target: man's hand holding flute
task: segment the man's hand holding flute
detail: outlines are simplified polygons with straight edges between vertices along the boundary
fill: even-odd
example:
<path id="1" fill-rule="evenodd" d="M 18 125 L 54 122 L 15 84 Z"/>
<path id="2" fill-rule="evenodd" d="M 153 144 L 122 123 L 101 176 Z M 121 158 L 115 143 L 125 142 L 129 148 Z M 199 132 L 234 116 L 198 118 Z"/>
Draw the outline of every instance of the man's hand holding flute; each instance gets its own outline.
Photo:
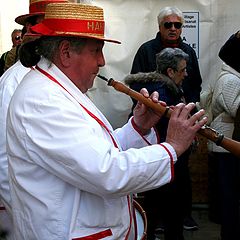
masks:
<path id="1" fill-rule="evenodd" d="M 203 109 L 190 116 L 191 111 L 194 109 L 195 105 L 194 103 L 190 103 L 186 105 L 181 103 L 172 108 L 172 112 L 170 117 L 169 124 L 167 132 L 166 142 L 172 145 L 176 152 L 177 156 L 180 156 L 192 143 L 197 132 L 201 127 L 205 125 L 207 121 L 207 117 L 203 117 L 205 113 Z M 133 114 L 134 118 L 134 122 L 136 126 L 141 134 L 145 135 L 150 132 L 151 128 L 156 125 L 156 124 L 165 113 L 154 112 L 153 110 L 139 101 L 134 110 Z M 153 92 L 150 97 L 146 89 L 142 89 L 141 93 L 144 97 L 149 98 L 154 102 L 161 105 L 166 106 L 165 102 L 159 102 L 158 97 L 159 99 L 158 92 Z"/>

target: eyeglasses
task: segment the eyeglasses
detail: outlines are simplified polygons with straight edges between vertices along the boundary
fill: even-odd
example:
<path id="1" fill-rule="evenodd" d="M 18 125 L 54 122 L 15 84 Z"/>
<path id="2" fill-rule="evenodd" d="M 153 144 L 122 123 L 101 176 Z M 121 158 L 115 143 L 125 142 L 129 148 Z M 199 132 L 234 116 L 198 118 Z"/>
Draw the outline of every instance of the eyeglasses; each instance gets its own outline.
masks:
<path id="1" fill-rule="evenodd" d="M 172 28 L 173 24 L 176 29 L 180 29 L 182 27 L 182 23 L 180 22 L 166 22 L 163 24 L 166 29 L 168 29 Z"/>
<path id="2" fill-rule="evenodd" d="M 17 36 L 16 35 L 15 40 L 20 40 L 21 38 L 21 36 Z"/>
<path id="3" fill-rule="evenodd" d="M 183 73 L 187 72 L 187 70 L 185 66 L 184 68 L 176 70 L 176 72 Z"/>

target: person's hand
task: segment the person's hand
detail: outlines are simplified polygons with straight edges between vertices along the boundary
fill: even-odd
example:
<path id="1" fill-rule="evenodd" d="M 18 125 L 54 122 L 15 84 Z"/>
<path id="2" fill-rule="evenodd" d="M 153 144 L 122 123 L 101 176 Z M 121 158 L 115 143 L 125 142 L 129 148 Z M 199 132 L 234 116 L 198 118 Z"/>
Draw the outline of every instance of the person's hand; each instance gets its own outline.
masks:
<path id="1" fill-rule="evenodd" d="M 152 127 L 156 125 L 156 124 L 159 120 L 163 114 L 157 113 L 156 113 L 151 109 L 142 103 L 138 102 L 136 106 L 133 111 L 134 121 L 135 124 L 138 129 L 141 133 L 141 134 L 145 135 L 149 132 Z M 159 95 L 158 92 L 153 92 L 150 97 L 147 89 L 143 88 L 140 92 L 144 97 L 149 98 L 154 102 L 160 104 L 164 106 L 167 104 L 158 100 Z"/>
<path id="2" fill-rule="evenodd" d="M 179 156 L 186 150 L 187 150 L 193 141 L 197 131 L 207 122 L 207 117 L 203 117 L 203 116 L 205 112 L 203 109 L 200 110 L 190 117 L 190 112 L 194 109 L 195 105 L 194 103 L 190 103 L 186 105 L 182 103 L 181 103 L 177 105 L 176 105 L 173 110 L 170 118 L 167 133 L 166 142 L 168 143 L 175 149 L 177 156 Z"/>

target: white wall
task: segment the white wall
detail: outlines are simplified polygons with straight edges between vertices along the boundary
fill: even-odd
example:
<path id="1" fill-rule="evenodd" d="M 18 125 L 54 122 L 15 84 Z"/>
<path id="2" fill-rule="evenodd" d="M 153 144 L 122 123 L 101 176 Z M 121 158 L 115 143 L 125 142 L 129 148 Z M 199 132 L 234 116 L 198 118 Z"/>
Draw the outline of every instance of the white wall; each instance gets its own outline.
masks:
<path id="1" fill-rule="evenodd" d="M 110 43 L 105 44 L 104 50 L 106 61 L 106 65 L 100 72 L 108 78 L 112 77 L 117 80 L 121 80 L 129 73 L 134 56 L 139 46 L 144 42 L 155 37 L 158 27 L 156 18 L 160 9 L 165 6 L 174 5 L 178 7 L 184 12 L 188 12 L 198 11 L 200 20 L 199 41 L 199 61 L 203 82 L 202 86 L 206 89 L 208 82 L 214 82 L 219 71 L 220 61 L 217 55 L 220 47 L 232 33 L 240 29 L 239 0 L 136 0 L 92 0 L 93 4 L 103 7 L 105 12 L 106 28 L 107 35 L 122 42 L 121 45 Z M 89 95 L 110 121 L 114 127 L 121 126 L 126 120 L 132 104 L 129 97 L 107 86 L 102 80 L 96 79 L 94 86 L 89 92 Z M 14 22 L 15 17 L 22 14 L 28 13 L 29 0 L 0 0 L 0 53 L 1 53 L 11 48 L 11 41 L 10 36 L 12 29 L 22 27 Z"/>
<path id="2" fill-rule="evenodd" d="M 155 37 L 158 30 L 157 20 L 157 16 L 160 9 L 165 6 L 174 5 L 178 7 L 184 12 L 199 12 L 199 38 L 199 61 L 200 69 L 203 80 L 202 88 L 205 89 L 209 83 L 214 82 L 217 77 L 221 62 L 217 55 L 222 44 L 227 40 L 230 35 L 240 29 L 239 0 L 170 0 L 128 0 L 124 1 L 120 0 L 96 0 L 92 3 L 104 7 L 106 18 L 107 32 L 112 38 L 119 39 L 122 43 L 119 47 L 115 44 L 107 43 L 105 45 L 106 66 L 101 71 L 102 74 L 109 78 L 111 77 L 117 80 L 122 80 L 130 71 L 133 58 L 139 46 L 144 42 Z M 93 88 L 89 94 L 93 100 L 105 114 L 115 127 L 121 126 L 126 120 L 132 103 L 128 97 L 121 93 L 116 92 L 113 88 L 108 87 L 105 83 L 97 79 Z"/>
<path id="3" fill-rule="evenodd" d="M 29 12 L 29 6 L 30 0 L 0 0 L 0 55 L 4 52 L 10 49 L 11 49 L 12 45 L 11 38 L 11 34 L 14 29 L 22 29 L 23 26 L 18 24 L 15 22 L 15 18 L 19 16 L 19 15 L 28 14 Z M 73 2 L 77 2 L 77 0 L 67 0 Z"/>
<path id="4" fill-rule="evenodd" d="M 17 24 L 14 20 L 18 16 L 23 14 L 27 14 L 29 11 L 29 0 L 0 0 L 0 55 L 4 52 L 12 48 L 11 35 L 12 31 L 16 28 L 18 29 L 22 29 L 22 25 Z"/>

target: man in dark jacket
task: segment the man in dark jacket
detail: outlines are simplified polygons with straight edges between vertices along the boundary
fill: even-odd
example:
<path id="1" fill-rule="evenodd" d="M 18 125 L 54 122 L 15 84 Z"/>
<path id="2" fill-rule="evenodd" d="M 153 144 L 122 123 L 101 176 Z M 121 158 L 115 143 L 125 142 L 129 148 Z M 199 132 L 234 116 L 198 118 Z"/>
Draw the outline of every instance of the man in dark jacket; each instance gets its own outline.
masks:
<path id="1" fill-rule="evenodd" d="M 169 48 L 179 48 L 188 54 L 189 58 L 187 66 L 187 71 L 188 75 L 184 80 L 182 84 L 182 88 L 184 93 L 186 103 L 193 102 L 199 102 L 201 89 L 202 79 L 200 73 L 199 66 L 196 54 L 193 48 L 187 44 L 182 41 L 181 36 L 182 30 L 182 26 L 184 22 L 184 18 L 182 12 L 178 8 L 174 7 L 165 7 L 159 12 L 158 19 L 159 31 L 156 36 L 156 38 L 148 41 L 142 44 L 135 55 L 131 71 L 131 74 L 142 72 L 152 72 L 156 70 L 156 56 L 162 49 Z M 191 180 L 189 176 L 189 190 L 185 189 L 185 212 L 184 229 L 189 230 L 194 230 L 198 229 L 197 223 L 193 220 L 191 216 L 192 199 Z M 188 161 L 186 161 L 186 165 L 188 165 Z M 161 95 L 159 97 L 161 100 Z"/>
<path id="2" fill-rule="evenodd" d="M 189 55 L 189 59 L 187 67 L 188 76 L 186 78 L 183 83 L 183 88 L 186 100 L 186 102 L 199 102 L 201 89 L 202 79 L 200 73 L 199 66 L 196 54 L 193 48 L 187 44 L 183 42 L 180 36 L 182 32 L 182 27 L 184 20 L 182 12 L 178 9 L 174 7 L 166 7 L 161 10 L 158 16 L 159 31 L 156 36 L 156 38 L 142 44 L 135 55 L 131 71 L 131 73 L 146 72 L 151 72 L 156 70 L 156 54 L 160 52 L 163 49 L 167 47 L 179 48 Z"/>

